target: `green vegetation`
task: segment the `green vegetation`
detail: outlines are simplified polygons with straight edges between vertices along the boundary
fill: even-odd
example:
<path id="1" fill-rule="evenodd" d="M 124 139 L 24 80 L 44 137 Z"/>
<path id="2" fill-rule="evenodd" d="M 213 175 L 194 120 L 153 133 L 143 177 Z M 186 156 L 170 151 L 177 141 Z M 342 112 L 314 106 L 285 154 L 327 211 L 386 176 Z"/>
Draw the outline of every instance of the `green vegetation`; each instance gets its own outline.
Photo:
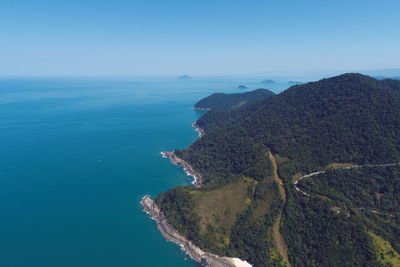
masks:
<path id="1" fill-rule="evenodd" d="M 313 170 L 321 168 L 333 162 L 366 163 L 392 162 L 400 158 L 400 143 L 398 137 L 400 133 L 400 82 L 392 80 L 379 81 L 368 77 L 356 74 L 347 74 L 311 83 L 293 86 L 279 95 L 271 97 L 241 110 L 222 111 L 212 110 L 196 122 L 208 133 L 218 131 L 230 136 L 251 138 L 256 143 L 270 149 L 274 154 L 278 154 L 289 159 L 283 168 L 292 174 L 299 172 L 308 173 Z M 195 142 L 189 149 L 197 151 L 197 147 L 201 147 L 203 142 L 212 143 L 219 143 L 218 136 L 210 135 Z"/>
<path id="2" fill-rule="evenodd" d="M 371 237 L 373 241 L 376 256 L 379 266 L 389 266 L 391 267 L 400 266 L 400 254 L 392 248 L 391 244 L 387 241 L 383 239 L 379 236 L 375 234 L 371 231 L 368 231 L 368 233 Z"/>
<path id="3" fill-rule="evenodd" d="M 274 266 L 285 266 L 281 257 L 276 251 L 272 235 L 272 227 L 282 207 L 282 202 L 279 195 L 278 185 L 275 183 L 261 182 L 254 193 L 252 205 L 239 217 L 232 232 L 231 242 L 233 251 L 232 255 L 235 255 L 257 266 L 270 266 L 274 263 Z M 274 253 L 269 252 L 274 251 Z"/>
<path id="4" fill-rule="evenodd" d="M 197 189 L 190 187 L 179 187 L 168 191 L 159 195 L 156 201 L 168 219 L 169 223 L 173 226 L 183 235 L 187 237 L 203 249 L 217 254 L 241 258 L 260 266 L 269 266 L 272 262 L 277 266 L 285 266 L 284 262 L 275 249 L 272 237 L 272 227 L 282 207 L 282 201 L 279 196 L 278 183 L 266 181 L 258 182 L 251 178 L 243 177 L 235 181 L 215 189 Z"/>
<path id="5" fill-rule="evenodd" d="M 190 193 L 192 189 L 191 187 L 177 187 L 159 195 L 156 199 L 156 204 L 161 207 L 162 211 L 167 218 L 169 223 L 178 230 L 179 233 L 191 240 L 199 240 L 199 219 L 198 215 L 194 211 L 194 203 L 192 197 Z"/>
<path id="6" fill-rule="evenodd" d="M 259 89 L 243 93 L 230 94 L 218 93 L 213 94 L 201 100 L 195 104 L 195 108 L 203 109 L 228 108 L 235 108 L 248 106 L 271 96 L 275 95 L 274 93 L 268 90 L 264 89 Z"/>
<path id="7" fill-rule="evenodd" d="M 398 193 L 400 189 L 400 166 L 394 166 L 390 167 L 367 167 L 348 170 L 333 170 L 308 179 L 305 179 L 298 184 L 301 189 L 313 195 L 320 196 L 324 199 L 329 199 L 332 206 L 338 207 L 342 207 L 342 211 L 348 210 L 360 217 L 365 225 L 393 244 L 394 248 L 400 251 L 400 197 Z"/>
<path id="8" fill-rule="evenodd" d="M 192 165 L 196 170 L 202 174 L 203 179 L 202 181 L 205 186 L 214 188 L 233 181 L 242 176 L 251 177 L 259 182 L 269 176 L 272 182 L 272 168 L 271 163 L 268 158 L 268 150 L 263 146 L 256 143 L 250 138 L 244 135 L 233 135 L 228 131 L 220 130 L 216 130 L 195 142 L 192 146 L 182 151 L 175 151 L 177 156 L 184 159 Z"/>
<path id="9" fill-rule="evenodd" d="M 377 210 L 388 213 L 396 213 L 400 214 L 400 166 L 392 166 L 390 167 L 370 167 L 356 168 L 348 170 L 332 170 L 311 178 L 302 180 L 299 185 L 304 191 L 324 196 L 332 200 L 344 203 L 349 206 L 367 209 Z"/>
<path id="10" fill-rule="evenodd" d="M 274 241 L 273 228 L 275 222 L 281 218 L 280 233 L 284 239 L 289 260 L 292 266 L 374 266 L 395 263 L 400 249 L 400 199 L 397 193 L 400 188 L 400 167 L 365 168 L 345 170 L 337 169 L 352 164 L 376 164 L 400 162 L 400 81 L 390 80 L 378 80 L 358 74 L 345 74 L 336 77 L 302 85 L 293 86 L 281 94 L 267 98 L 254 104 L 237 109 L 212 109 L 197 121 L 197 125 L 203 128 L 206 134 L 186 149 L 175 151 L 177 155 L 186 161 L 202 174 L 204 187 L 200 189 L 186 188 L 177 188 L 160 195 L 157 201 L 170 222 L 182 233 L 203 249 L 222 255 L 238 257 L 258 266 L 284 266 L 284 256 Z M 295 190 L 292 183 L 297 176 L 328 168 L 326 173 L 301 180 L 299 187 L 310 193 L 311 197 Z M 271 163 L 268 156 L 271 151 L 275 156 L 277 165 Z M 283 186 L 279 184 L 278 175 L 283 181 Z"/>
<path id="11" fill-rule="evenodd" d="M 292 189 L 288 190 L 288 196 L 283 216 L 282 232 L 288 248 L 289 260 L 293 266 L 374 266 L 375 261 L 374 257 L 372 244 L 368 235 L 364 224 L 359 216 L 352 216 L 348 217 L 345 213 L 338 213 L 333 210 L 333 203 L 319 198 L 308 197 Z"/>
<path id="12" fill-rule="evenodd" d="M 204 242 L 208 246 L 215 244 L 221 249 L 225 249 L 230 243 L 230 233 L 236 221 L 237 215 L 247 208 L 251 203 L 251 194 L 249 195 L 254 189 L 255 185 L 254 180 L 250 178 L 242 178 L 236 182 L 228 184 L 216 190 L 204 191 L 192 191 L 193 198 L 196 204 L 195 203 L 194 211 L 200 216 L 200 232 L 207 240 L 211 240 L 214 242 Z"/>

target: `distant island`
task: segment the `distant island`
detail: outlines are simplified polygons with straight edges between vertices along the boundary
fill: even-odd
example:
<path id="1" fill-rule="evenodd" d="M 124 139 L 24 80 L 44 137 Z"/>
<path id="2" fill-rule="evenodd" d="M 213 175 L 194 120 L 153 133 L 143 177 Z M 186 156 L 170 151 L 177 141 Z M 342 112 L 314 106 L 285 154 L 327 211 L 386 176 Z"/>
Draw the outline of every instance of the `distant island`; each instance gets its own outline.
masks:
<path id="1" fill-rule="evenodd" d="M 251 105 L 268 97 L 275 95 L 274 93 L 266 89 L 260 89 L 262 88 L 251 91 L 242 93 L 230 94 L 216 93 L 209 96 L 201 100 L 194 105 L 194 109 L 201 109 L 208 110 L 216 108 L 232 109 L 235 108 L 243 107 Z"/>
<path id="2" fill-rule="evenodd" d="M 294 85 L 298 85 L 302 84 L 302 82 L 296 81 L 288 81 L 288 84 Z"/>
<path id="3" fill-rule="evenodd" d="M 157 221 L 160 230 L 165 237 L 183 246 L 197 262 L 214 266 L 330 266 L 400 266 L 400 193 L 400 81 L 391 79 L 379 80 L 359 74 L 349 73 L 330 78 L 291 87 L 278 95 L 273 95 L 242 108 L 211 109 L 193 124 L 203 132 L 198 140 L 185 149 L 162 153 L 175 164 L 182 166 L 186 172 L 194 177 L 194 186 L 180 186 L 159 194 L 154 201 L 147 197 L 142 200 L 142 205 Z"/>
<path id="4" fill-rule="evenodd" d="M 178 79 L 185 80 L 193 79 L 192 78 L 192 77 L 188 75 L 184 74 L 186 75 L 179 76 Z"/>
<path id="5" fill-rule="evenodd" d="M 241 89 L 246 89 L 248 88 L 244 85 L 239 85 L 238 88 Z"/>
<path id="6" fill-rule="evenodd" d="M 272 84 L 270 83 L 275 83 L 275 81 L 271 79 L 269 79 L 261 81 L 261 83 L 267 83 Z"/>

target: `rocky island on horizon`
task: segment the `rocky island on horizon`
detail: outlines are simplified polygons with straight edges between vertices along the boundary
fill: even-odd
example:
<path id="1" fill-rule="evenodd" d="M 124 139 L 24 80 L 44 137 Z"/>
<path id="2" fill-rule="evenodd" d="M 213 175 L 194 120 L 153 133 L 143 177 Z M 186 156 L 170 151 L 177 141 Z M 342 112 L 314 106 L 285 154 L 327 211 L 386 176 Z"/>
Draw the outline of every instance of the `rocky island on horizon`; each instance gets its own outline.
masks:
<path id="1" fill-rule="evenodd" d="M 276 83 L 275 81 L 271 79 L 269 79 L 261 81 L 261 83 L 265 83 L 269 84 Z"/>
<path id="2" fill-rule="evenodd" d="M 178 79 L 183 80 L 188 80 L 192 79 L 192 77 L 188 75 L 185 74 L 180 76 L 179 75 Z"/>

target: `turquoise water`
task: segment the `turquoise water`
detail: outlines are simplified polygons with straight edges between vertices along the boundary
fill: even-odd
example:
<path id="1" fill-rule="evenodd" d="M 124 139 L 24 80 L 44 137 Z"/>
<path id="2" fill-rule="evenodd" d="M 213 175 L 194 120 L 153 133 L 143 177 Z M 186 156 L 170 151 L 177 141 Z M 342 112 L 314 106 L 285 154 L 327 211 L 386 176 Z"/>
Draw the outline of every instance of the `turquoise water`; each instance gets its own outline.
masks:
<path id="1" fill-rule="evenodd" d="M 257 78 L 238 79 L 228 78 L 204 78 L 182 81 L 172 78 L 86 79 L 57 78 L 45 79 L 20 79 L 2 78 L 0 85 L 0 267 L 63 266 L 196 266 L 180 250 L 178 246 L 164 240 L 157 230 L 155 224 L 141 209 L 139 202 L 142 196 L 146 194 L 153 196 L 174 186 L 187 185 L 190 181 L 183 171 L 161 157 L 160 152 L 184 147 L 196 140 L 197 135 L 190 126 L 192 122 L 203 113 L 190 109 L 197 100 L 214 92 L 239 92 L 236 85 L 245 83 L 251 90 L 262 86 Z M 272 89 L 277 92 L 285 88 L 288 84 L 275 84 Z"/>

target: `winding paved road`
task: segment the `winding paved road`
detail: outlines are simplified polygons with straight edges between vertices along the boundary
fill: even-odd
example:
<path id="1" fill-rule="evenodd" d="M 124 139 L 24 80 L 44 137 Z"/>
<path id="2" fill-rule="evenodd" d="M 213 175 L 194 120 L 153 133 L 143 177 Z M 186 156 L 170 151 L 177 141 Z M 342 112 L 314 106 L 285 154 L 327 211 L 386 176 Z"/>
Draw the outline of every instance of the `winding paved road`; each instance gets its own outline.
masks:
<path id="1" fill-rule="evenodd" d="M 295 189 L 300 192 L 307 196 L 311 197 L 315 197 L 310 194 L 300 189 L 298 186 L 299 183 L 302 179 L 311 177 L 328 172 L 330 170 L 348 170 L 358 168 L 377 167 L 387 167 L 396 166 L 400 165 L 400 161 L 399 163 L 379 164 L 371 164 L 359 165 L 355 165 L 343 167 L 328 169 L 323 170 L 321 171 L 315 172 L 305 175 L 302 176 L 295 180 L 293 184 L 294 184 Z"/>

